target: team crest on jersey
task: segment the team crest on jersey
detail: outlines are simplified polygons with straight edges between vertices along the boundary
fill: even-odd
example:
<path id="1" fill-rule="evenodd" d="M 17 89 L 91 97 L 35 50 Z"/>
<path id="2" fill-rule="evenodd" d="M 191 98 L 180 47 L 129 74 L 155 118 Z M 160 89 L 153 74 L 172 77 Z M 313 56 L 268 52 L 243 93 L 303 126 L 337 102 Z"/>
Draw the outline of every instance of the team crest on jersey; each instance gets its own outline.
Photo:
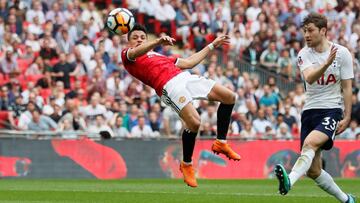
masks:
<path id="1" fill-rule="evenodd" d="M 185 96 L 181 96 L 179 99 L 180 104 L 181 103 L 184 103 L 186 101 L 186 97 Z"/>
<path id="2" fill-rule="evenodd" d="M 298 58 L 298 64 L 300 67 L 303 63 L 303 61 L 300 55 Z"/>

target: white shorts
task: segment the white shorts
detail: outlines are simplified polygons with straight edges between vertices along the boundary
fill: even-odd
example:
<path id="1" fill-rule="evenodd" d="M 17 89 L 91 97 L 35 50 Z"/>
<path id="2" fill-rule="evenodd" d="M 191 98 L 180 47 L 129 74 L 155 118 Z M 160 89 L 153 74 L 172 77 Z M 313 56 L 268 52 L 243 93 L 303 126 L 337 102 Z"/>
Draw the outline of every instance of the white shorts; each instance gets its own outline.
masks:
<path id="1" fill-rule="evenodd" d="M 164 103 L 168 105 L 175 111 L 179 114 L 182 109 L 183 108 L 194 99 L 208 99 L 208 95 L 216 82 L 214 80 L 208 79 L 204 77 L 196 75 L 193 75 L 186 71 L 184 71 L 176 76 L 166 83 L 163 89 L 161 99 Z"/>

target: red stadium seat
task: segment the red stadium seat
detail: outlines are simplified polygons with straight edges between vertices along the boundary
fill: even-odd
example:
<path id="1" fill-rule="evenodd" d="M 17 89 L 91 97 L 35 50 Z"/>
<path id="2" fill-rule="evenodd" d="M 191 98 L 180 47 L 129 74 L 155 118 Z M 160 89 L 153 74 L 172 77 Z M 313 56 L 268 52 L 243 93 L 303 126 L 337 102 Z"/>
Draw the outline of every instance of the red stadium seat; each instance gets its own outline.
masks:
<path id="1" fill-rule="evenodd" d="M 44 88 L 40 90 L 40 96 L 42 96 L 44 100 L 48 100 L 46 99 L 49 98 L 51 96 L 52 92 L 53 91 L 49 88 Z"/>
<path id="2" fill-rule="evenodd" d="M 39 75 L 27 75 L 26 77 L 27 81 L 30 81 L 34 83 L 35 85 L 37 81 L 43 77 L 43 75 L 41 74 L 37 74 Z"/>
<path id="3" fill-rule="evenodd" d="M 30 65 L 32 63 L 33 59 L 17 59 L 17 63 L 19 68 L 22 74 L 23 73 L 24 73 Z"/>
<path id="4" fill-rule="evenodd" d="M 6 127 L 6 123 L 8 123 L 8 111 L 0 111 L 0 129 L 4 128 Z"/>

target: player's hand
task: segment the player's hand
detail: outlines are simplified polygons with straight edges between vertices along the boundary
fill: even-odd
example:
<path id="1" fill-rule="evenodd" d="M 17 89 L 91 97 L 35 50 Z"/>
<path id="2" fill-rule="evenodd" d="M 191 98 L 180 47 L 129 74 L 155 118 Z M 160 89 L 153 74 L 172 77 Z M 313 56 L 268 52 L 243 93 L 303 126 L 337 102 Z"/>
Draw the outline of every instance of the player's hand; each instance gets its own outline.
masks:
<path id="1" fill-rule="evenodd" d="M 158 43 L 161 45 L 169 45 L 173 46 L 176 41 L 175 39 L 168 36 L 163 36 L 159 38 L 158 39 Z"/>
<path id="2" fill-rule="evenodd" d="M 221 35 L 219 36 L 212 42 L 214 46 L 214 47 L 218 47 L 222 45 L 223 44 L 229 44 L 230 42 L 230 37 L 227 35 Z"/>
<path id="3" fill-rule="evenodd" d="M 336 48 L 333 44 L 331 47 L 331 50 L 328 58 L 326 62 L 327 67 L 329 67 L 333 62 L 336 56 L 336 55 L 338 48 Z"/>
<path id="4" fill-rule="evenodd" d="M 350 119 L 344 119 L 339 122 L 336 132 L 336 136 L 337 135 L 343 132 L 347 127 L 349 125 Z"/>

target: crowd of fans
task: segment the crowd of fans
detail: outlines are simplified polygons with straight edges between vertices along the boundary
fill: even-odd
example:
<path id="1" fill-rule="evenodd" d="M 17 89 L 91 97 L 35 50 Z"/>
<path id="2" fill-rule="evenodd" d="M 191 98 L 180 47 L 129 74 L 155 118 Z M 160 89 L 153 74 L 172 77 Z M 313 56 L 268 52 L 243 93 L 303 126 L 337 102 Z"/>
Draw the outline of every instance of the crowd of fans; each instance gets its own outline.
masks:
<path id="1" fill-rule="evenodd" d="M 132 11 L 137 21 L 145 24 L 152 33 L 150 37 L 166 33 L 176 38 L 179 42 L 175 48 L 160 47 L 155 50 L 162 54 L 185 57 L 201 49 L 218 34 L 228 34 L 231 38 L 231 44 L 227 47 L 214 51 L 206 61 L 192 69 L 192 73 L 201 75 L 211 78 L 233 90 L 238 95 L 229 132 L 231 136 L 249 140 L 254 139 L 298 139 L 300 129 L 300 116 L 305 97 L 302 82 L 298 84 L 295 89 L 288 92 L 278 88 L 274 77 L 269 77 L 265 84 L 261 84 L 256 73 L 257 68 L 278 73 L 290 82 L 299 81 L 300 75 L 296 67 L 296 55 L 303 45 L 303 38 L 300 27 L 302 19 L 311 12 L 321 12 L 329 18 L 329 39 L 349 48 L 354 57 L 355 76 L 352 101 L 353 105 L 352 119 L 348 129 L 339 137 L 346 139 L 360 139 L 360 62 L 360 1 L 310 0 L 265 1 L 257 0 L 230 1 L 226 0 L 136 0 L 120 1 L 120 5 L 106 5 L 105 9 L 101 9 L 92 1 L 87 2 L 62 0 L 0 0 L 0 45 L 1 49 L 0 68 L 0 110 L 6 113 L 6 119 L 0 125 L 15 130 L 46 131 L 58 131 L 66 138 L 76 138 L 76 131 L 86 131 L 99 136 L 105 131 L 113 137 L 140 137 L 179 136 L 183 125 L 177 114 L 170 108 L 161 103 L 154 91 L 133 78 L 124 70 L 120 54 L 122 49 L 126 46 L 126 36 L 112 35 L 103 25 L 108 13 L 117 6 L 127 7 Z M 201 125 L 200 136 L 216 136 L 217 103 L 203 101 L 193 102 L 201 116 Z M 250 64 L 255 68 L 255 72 L 241 72 L 238 66 L 244 63 Z"/>

